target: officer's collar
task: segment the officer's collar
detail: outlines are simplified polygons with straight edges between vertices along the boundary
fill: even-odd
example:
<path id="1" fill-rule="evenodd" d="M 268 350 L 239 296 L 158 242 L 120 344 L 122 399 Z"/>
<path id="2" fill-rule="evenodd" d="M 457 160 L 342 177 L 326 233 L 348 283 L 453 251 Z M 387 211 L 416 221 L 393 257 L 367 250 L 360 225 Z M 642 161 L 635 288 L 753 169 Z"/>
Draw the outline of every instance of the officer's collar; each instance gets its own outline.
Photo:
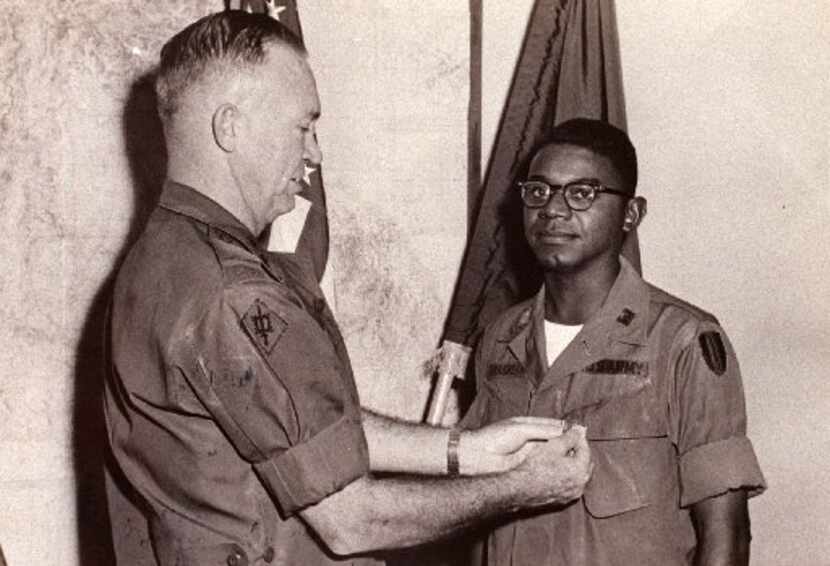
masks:
<path id="1" fill-rule="evenodd" d="M 232 214 L 213 200 L 191 187 L 168 179 L 165 183 L 159 202 L 159 206 L 175 213 L 187 216 L 207 225 L 211 229 L 221 231 L 251 251 L 256 252 L 259 248 L 256 237 Z"/>

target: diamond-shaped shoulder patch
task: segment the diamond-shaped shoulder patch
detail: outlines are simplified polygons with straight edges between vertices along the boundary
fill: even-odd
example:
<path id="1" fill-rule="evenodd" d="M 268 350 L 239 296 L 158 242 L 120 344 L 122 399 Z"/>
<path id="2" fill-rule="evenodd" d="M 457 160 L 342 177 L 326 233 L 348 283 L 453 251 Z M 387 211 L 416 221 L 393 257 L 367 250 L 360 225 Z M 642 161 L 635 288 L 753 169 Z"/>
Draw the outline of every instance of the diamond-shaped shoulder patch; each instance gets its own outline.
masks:
<path id="1" fill-rule="evenodd" d="M 287 328 L 287 322 L 274 311 L 267 306 L 262 300 L 256 299 L 243 316 L 241 322 L 246 331 L 252 340 L 256 343 L 259 348 L 267 354 L 271 353 L 278 342 L 281 336 Z"/>

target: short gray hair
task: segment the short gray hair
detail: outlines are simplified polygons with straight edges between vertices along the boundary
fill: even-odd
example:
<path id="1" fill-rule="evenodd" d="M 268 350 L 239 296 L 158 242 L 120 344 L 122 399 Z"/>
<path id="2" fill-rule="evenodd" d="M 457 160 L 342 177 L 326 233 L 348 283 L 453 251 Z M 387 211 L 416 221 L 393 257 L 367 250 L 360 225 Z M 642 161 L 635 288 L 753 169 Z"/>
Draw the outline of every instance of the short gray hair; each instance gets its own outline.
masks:
<path id="1" fill-rule="evenodd" d="M 300 39 L 278 21 L 264 14 L 254 14 L 239 10 L 227 10 L 204 17 L 180 31 L 163 46 L 156 81 L 156 91 L 159 115 L 163 123 L 169 121 L 179 109 L 181 97 L 192 86 L 213 70 L 230 67 L 242 70 L 251 70 L 264 61 L 267 47 L 271 44 L 284 45 L 304 57 L 306 52 Z"/>

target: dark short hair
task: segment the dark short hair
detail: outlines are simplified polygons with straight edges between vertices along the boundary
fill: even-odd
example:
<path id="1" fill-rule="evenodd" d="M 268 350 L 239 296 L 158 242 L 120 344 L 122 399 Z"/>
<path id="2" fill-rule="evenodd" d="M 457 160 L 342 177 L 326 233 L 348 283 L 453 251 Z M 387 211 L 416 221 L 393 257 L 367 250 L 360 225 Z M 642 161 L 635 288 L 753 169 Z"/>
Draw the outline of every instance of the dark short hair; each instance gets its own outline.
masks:
<path id="1" fill-rule="evenodd" d="M 164 122 L 175 114 L 178 109 L 181 96 L 208 72 L 223 65 L 229 65 L 239 69 L 252 69 L 264 61 L 267 47 L 271 44 L 281 44 L 304 56 L 306 52 L 300 39 L 276 19 L 260 13 L 255 14 L 240 10 L 228 10 L 203 17 L 177 33 L 162 48 L 156 80 L 156 91 L 160 116 Z"/>
<path id="2" fill-rule="evenodd" d="M 604 121 L 586 118 L 575 118 L 556 125 L 540 146 L 536 153 L 544 147 L 559 144 L 567 144 L 585 148 L 608 159 L 622 178 L 628 189 L 634 194 L 638 179 L 638 168 L 636 151 L 626 132 Z"/>

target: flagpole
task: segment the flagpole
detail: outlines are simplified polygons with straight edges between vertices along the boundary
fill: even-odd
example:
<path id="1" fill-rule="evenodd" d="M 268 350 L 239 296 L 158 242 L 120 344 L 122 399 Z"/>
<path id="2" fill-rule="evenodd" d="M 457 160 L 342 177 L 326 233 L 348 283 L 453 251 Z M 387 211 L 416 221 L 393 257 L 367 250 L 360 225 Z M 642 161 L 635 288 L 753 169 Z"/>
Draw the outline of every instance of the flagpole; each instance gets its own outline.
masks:
<path id="1" fill-rule="evenodd" d="M 467 195 L 468 203 L 477 203 L 481 195 L 482 150 L 481 131 L 482 109 L 482 47 L 483 5 L 482 0 L 469 0 L 469 18 L 470 32 L 469 55 L 469 88 L 467 142 Z M 429 425 L 438 426 L 442 423 L 449 402 L 452 385 L 456 379 L 464 379 L 471 350 L 468 346 L 454 342 L 444 340 L 433 360 L 437 367 L 435 380 L 425 421 Z M 468 233 L 472 233 L 471 229 L 475 221 L 475 206 L 468 206 Z"/>

